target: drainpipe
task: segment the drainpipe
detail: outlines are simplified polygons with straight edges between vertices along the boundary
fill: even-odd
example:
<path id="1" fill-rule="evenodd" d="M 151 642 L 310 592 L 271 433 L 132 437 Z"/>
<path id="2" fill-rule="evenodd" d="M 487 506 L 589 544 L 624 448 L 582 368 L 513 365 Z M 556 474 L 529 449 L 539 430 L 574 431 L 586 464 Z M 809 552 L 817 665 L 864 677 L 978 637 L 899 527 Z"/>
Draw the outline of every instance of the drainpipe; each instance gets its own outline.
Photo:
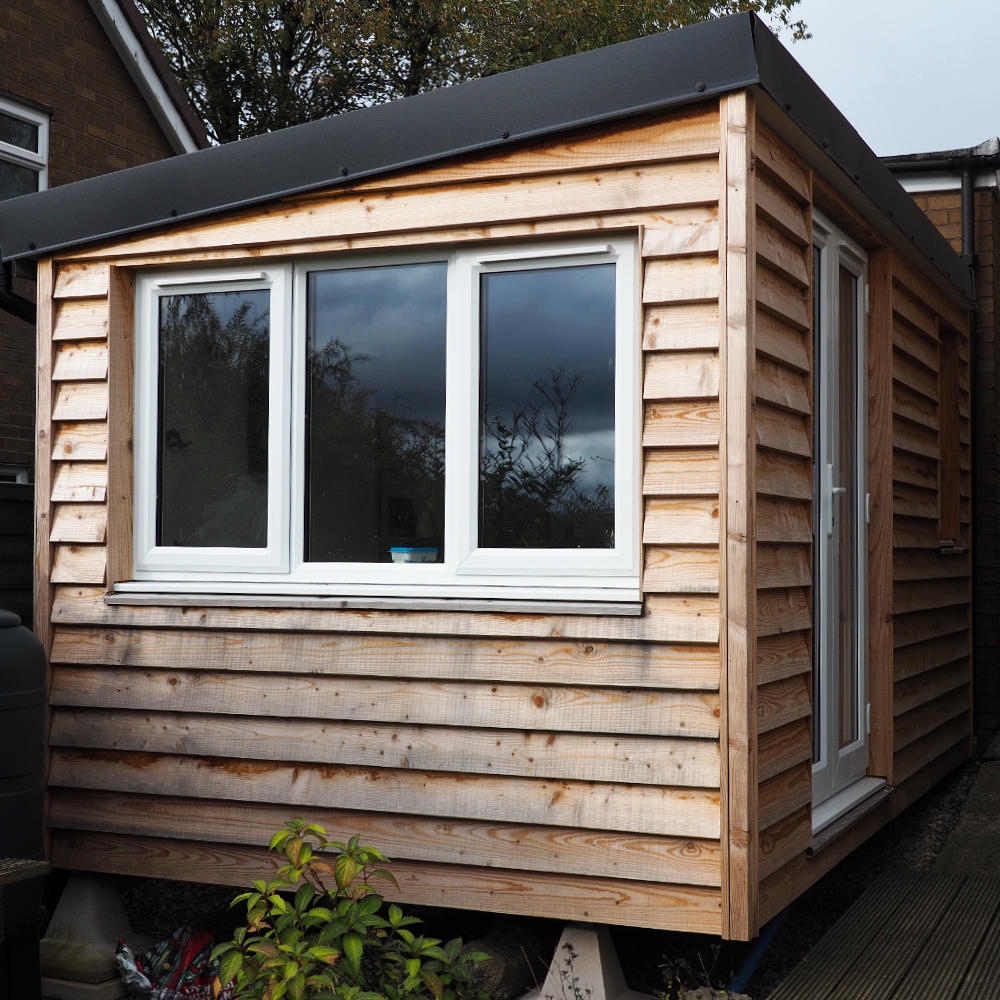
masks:
<path id="1" fill-rule="evenodd" d="M 36 305 L 30 300 L 14 292 L 12 283 L 13 275 L 13 266 L 11 262 L 3 262 L 0 271 L 0 308 L 12 314 L 22 320 L 34 326 L 36 321 Z"/>

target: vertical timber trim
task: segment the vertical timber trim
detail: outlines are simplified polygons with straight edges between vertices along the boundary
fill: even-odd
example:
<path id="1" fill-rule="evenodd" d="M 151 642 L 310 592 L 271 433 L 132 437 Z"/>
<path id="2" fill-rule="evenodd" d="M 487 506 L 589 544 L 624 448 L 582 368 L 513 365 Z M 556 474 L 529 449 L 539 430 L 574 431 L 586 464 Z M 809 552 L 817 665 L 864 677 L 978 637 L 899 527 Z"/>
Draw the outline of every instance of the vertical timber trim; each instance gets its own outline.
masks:
<path id="1" fill-rule="evenodd" d="M 868 526 L 869 690 L 868 695 L 871 707 L 871 726 L 869 758 L 869 773 L 893 783 L 893 539 L 893 397 L 892 374 L 893 351 L 892 274 L 892 250 L 883 247 L 869 252 L 868 275 L 870 291 L 870 309 L 867 321 L 868 439 L 868 491 L 870 495 L 870 522 Z"/>
<path id="2" fill-rule="evenodd" d="M 720 216 L 724 237 L 719 246 L 724 258 L 720 311 L 723 316 L 720 367 L 724 375 L 720 395 L 722 429 L 720 458 L 723 464 L 723 603 L 721 718 L 723 777 L 723 936 L 746 939 L 757 935 L 758 866 L 755 647 L 755 607 L 753 553 L 753 441 L 751 422 L 751 400 L 754 258 L 750 243 L 753 230 L 750 156 L 753 145 L 752 106 L 746 91 L 722 98 L 720 107 L 721 143 L 721 169 Z"/>
<path id="3" fill-rule="evenodd" d="M 53 587 L 50 580 L 54 548 L 50 540 L 52 521 L 52 452 L 53 430 L 52 414 L 53 396 L 52 392 L 54 303 L 54 272 L 51 260 L 38 261 L 36 280 L 36 396 L 34 564 L 33 569 L 33 627 L 46 655 L 46 692 L 52 689 L 51 663 Z M 43 772 L 46 782 L 43 800 L 43 851 L 46 858 L 51 857 L 51 841 L 48 822 L 50 794 L 47 784 L 49 770 L 51 709 L 46 701 L 45 711 L 43 753 Z"/>
<path id="4" fill-rule="evenodd" d="M 107 569 L 106 584 L 109 590 L 118 582 L 131 578 L 133 561 L 132 544 L 133 512 L 133 443 L 134 295 L 134 281 L 131 273 L 120 267 L 111 267 L 109 277 L 108 319 L 109 365 L 107 532 Z"/>
<path id="5" fill-rule="evenodd" d="M 50 581 L 52 562 L 51 526 L 52 502 L 52 400 L 54 298 L 54 274 L 51 260 L 42 260 L 37 264 L 36 383 L 35 517 L 34 580 L 34 630 L 48 658 L 51 652 L 52 628 L 51 624 L 52 588 Z"/>

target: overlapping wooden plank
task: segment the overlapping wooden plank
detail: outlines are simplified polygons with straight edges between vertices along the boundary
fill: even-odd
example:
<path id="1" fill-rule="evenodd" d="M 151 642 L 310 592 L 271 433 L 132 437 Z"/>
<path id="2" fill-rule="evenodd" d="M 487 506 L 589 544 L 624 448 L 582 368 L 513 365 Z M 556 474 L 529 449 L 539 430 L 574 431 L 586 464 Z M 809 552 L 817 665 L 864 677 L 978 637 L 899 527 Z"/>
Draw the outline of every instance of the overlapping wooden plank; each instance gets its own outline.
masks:
<path id="1" fill-rule="evenodd" d="M 50 692 L 51 705 L 288 718 L 292 716 L 340 721 L 425 724 L 591 733 L 607 732 L 713 738 L 718 735 L 718 693 L 711 692 L 634 690 L 619 688 L 576 688 L 555 686 L 383 680 L 379 678 L 321 677 L 301 675 L 59 666 L 53 669 Z"/>
<path id="2" fill-rule="evenodd" d="M 60 583 L 101 584 L 105 581 L 106 558 L 106 548 L 102 545 L 59 544 L 55 546 L 53 564 L 50 575 L 51 582 Z"/>
<path id="3" fill-rule="evenodd" d="M 969 683 L 971 679 L 970 659 L 966 656 L 962 656 L 955 661 L 940 667 L 929 669 L 916 676 L 897 682 L 894 687 L 893 710 L 895 715 L 901 715 L 934 701 Z"/>
<path id="4" fill-rule="evenodd" d="M 892 387 L 893 405 L 893 413 L 896 419 L 903 418 L 936 433 L 939 425 L 938 403 L 912 390 L 898 382 L 894 382 Z"/>
<path id="5" fill-rule="evenodd" d="M 466 864 L 479 867 L 564 873 L 571 872 L 578 876 L 612 877 L 718 887 L 720 878 L 719 844 L 713 841 L 625 835 L 578 829 L 427 820 L 420 817 L 386 816 L 377 813 L 319 809 L 310 812 L 309 820 L 323 825 L 332 839 L 344 842 L 357 833 L 363 842 L 375 844 L 390 857 L 448 864 L 459 858 Z M 202 802 L 165 797 L 54 789 L 49 812 L 49 825 L 55 829 L 163 837 L 262 847 L 287 820 L 287 812 L 282 805 L 214 802 L 208 810 Z"/>
<path id="6" fill-rule="evenodd" d="M 793 413 L 789 413 L 771 406 L 759 399 L 754 423 L 756 442 L 759 446 L 807 458 L 812 457 L 812 444 L 809 432 L 809 418 Z"/>
<path id="7" fill-rule="evenodd" d="M 898 280 L 894 282 L 892 307 L 895 314 L 930 341 L 936 342 L 938 337 L 933 310 L 913 295 L 913 285 Z M 921 286 L 927 282 L 921 281 Z"/>
<path id="8" fill-rule="evenodd" d="M 761 495 L 801 500 L 812 500 L 812 486 L 811 463 L 801 458 L 767 450 L 760 450 L 756 457 L 756 492 Z"/>
<path id="9" fill-rule="evenodd" d="M 524 915 L 563 919 L 567 913 L 580 913 L 592 921 L 713 934 L 721 933 L 719 889 L 533 873 L 520 873 L 454 865 L 438 865 L 399 861 L 392 866 L 398 885 L 380 887 L 387 898 L 418 904 L 520 913 Z M 176 878 L 179 871 L 189 880 L 245 886 L 254 878 L 268 876 L 275 866 L 274 855 L 263 848 L 215 845 L 157 838 L 57 831 L 53 837 L 52 864 L 70 869 L 149 878 Z"/>
<path id="10" fill-rule="evenodd" d="M 761 831 L 799 811 L 810 804 L 812 799 L 812 764 L 810 760 L 801 762 L 769 779 L 762 779 L 759 787 L 758 820 Z"/>
<path id="11" fill-rule="evenodd" d="M 644 408 L 644 420 L 641 444 L 645 447 L 695 447 L 699 446 L 714 447 L 718 445 L 719 435 L 719 407 L 716 401 L 685 401 L 668 403 L 649 403 Z"/>
<path id="12" fill-rule="evenodd" d="M 897 716 L 894 723 L 894 748 L 897 754 L 917 740 L 933 732 L 941 725 L 952 719 L 969 711 L 971 707 L 970 688 L 968 684 L 964 684 L 932 702 L 920 706 Z"/>
<path id="13" fill-rule="evenodd" d="M 785 542 L 812 543 L 812 507 L 809 501 L 800 502 L 760 495 L 757 500 L 756 515 L 756 531 L 758 542 Z"/>
<path id="14" fill-rule="evenodd" d="M 935 533 L 937 529 L 937 521 L 939 510 L 937 491 L 895 482 L 893 482 L 893 507 L 894 515 L 924 518 L 935 521 Z"/>
<path id="15" fill-rule="evenodd" d="M 50 542 L 101 543 L 105 542 L 107 523 L 107 506 L 97 504 L 77 504 L 65 503 L 55 506 L 50 535 Z"/>
<path id="16" fill-rule="evenodd" d="M 762 882 L 789 863 L 804 854 L 812 842 L 812 829 L 810 808 L 803 808 L 788 818 L 759 833 L 759 869 Z M 762 884 L 762 895 L 765 888 Z"/>
<path id="17" fill-rule="evenodd" d="M 897 511 L 892 522 L 892 546 L 897 549 L 912 548 L 920 548 L 937 549 L 939 544 L 939 533 L 936 519 L 932 520 L 916 516 L 907 516 Z"/>
<path id="18" fill-rule="evenodd" d="M 60 264 L 56 272 L 53 297 L 57 300 L 103 297 L 107 295 L 109 283 L 109 266 L 105 260 L 93 262 L 76 262 Z M 57 316 L 56 328 L 61 325 L 60 318 L 61 306 Z"/>
<path id="19" fill-rule="evenodd" d="M 928 490 L 937 490 L 939 477 L 936 456 L 930 458 L 898 450 L 894 451 L 892 473 L 894 482 L 922 488 Z"/>
<path id="20" fill-rule="evenodd" d="M 804 375 L 760 355 L 755 366 L 754 387 L 756 397 L 781 409 L 808 416 L 812 413 L 808 383 Z"/>
<path id="21" fill-rule="evenodd" d="M 936 400 L 938 392 L 936 364 L 933 368 L 926 367 L 900 350 L 893 350 L 893 380 L 905 386 L 912 391 L 920 394 L 931 400 Z"/>
<path id="22" fill-rule="evenodd" d="M 719 262 L 714 256 L 665 259 L 652 259 L 646 263 L 642 291 L 642 303 L 647 304 L 688 303 L 717 301 L 719 294 Z"/>
<path id="23" fill-rule="evenodd" d="M 188 669 L 209 668 L 228 671 L 366 676 L 457 680 L 527 682 L 542 680 L 548 683 L 709 690 L 718 689 L 718 650 L 696 645 L 670 646 L 551 638 L 519 639 L 497 628 L 493 638 L 477 639 L 394 634 L 387 626 L 383 634 L 360 636 L 344 633 L 312 634 L 308 632 L 214 630 L 210 621 L 181 628 L 55 628 L 51 657 L 53 663 Z"/>
<path id="24" fill-rule="evenodd" d="M 968 576 L 970 571 L 968 553 L 963 555 L 949 554 L 943 555 L 936 551 L 914 550 L 902 550 L 895 553 L 894 560 L 893 575 L 896 580 L 924 580 L 963 577 Z"/>
<path id="25" fill-rule="evenodd" d="M 72 342 L 57 344 L 55 354 L 52 379 L 59 382 L 70 381 L 102 380 L 107 378 L 108 370 L 108 353 L 106 341 Z"/>
<path id="26" fill-rule="evenodd" d="M 719 502 L 717 498 L 647 498 L 644 503 L 643 540 L 644 544 L 718 544 L 720 540 Z"/>
<path id="27" fill-rule="evenodd" d="M 715 594 L 719 593 L 720 577 L 719 549 L 717 545 L 712 547 L 681 547 L 649 546 L 645 547 L 642 580 L 643 592 L 676 593 L 702 593 Z"/>
<path id="28" fill-rule="evenodd" d="M 780 231 L 762 218 L 758 222 L 756 234 L 756 247 L 759 259 L 765 263 L 769 269 L 778 273 L 793 283 L 805 288 L 809 283 L 805 250 L 800 244 L 789 239 Z"/>
<path id="29" fill-rule="evenodd" d="M 755 147 L 756 165 L 770 180 L 772 176 L 791 193 L 794 198 L 804 203 L 811 202 L 812 190 L 809 168 L 792 152 L 788 146 L 769 129 L 758 122 L 757 129 L 757 139 Z"/>
<path id="30" fill-rule="evenodd" d="M 762 591 L 757 597 L 757 616 L 756 633 L 758 638 L 809 629 L 812 623 L 810 610 L 811 604 L 808 593 L 802 587 L 788 590 L 774 590 Z"/>
<path id="31" fill-rule="evenodd" d="M 809 230 L 803 205 L 784 189 L 773 181 L 765 170 L 755 177 L 754 192 L 758 216 L 763 215 L 780 230 L 803 246 L 809 243 Z"/>
<path id="32" fill-rule="evenodd" d="M 756 317 L 756 336 L 755 345 L 758 352 L 786 366 L 807 374 L 811 369 L 810 351 L 808 345 L 808 334 L 801 331 L 768 312 L 761 311 Z"/>
<path id="33" fill-rule="evenodd" d="M 931 428 L 897 417 L 892 420 L 892 441 L 895 451 L 899 453 L 899 461 L 905 460 L 905 455 L 916 455 L 936 461 L 939 457 L 940 451 L 938 434 L 936 428 Z M 935 481 L 934 488 L 938 486 Z"/>
<path id="34" fill-rule="evenodd" d="M 102 463 L 73 462 L 56 464 L 51 495 L 51 501 L 55 502 L 94 501 L 103 503 L 106 497 L 107 479 L 107 466 Z"/>
<path id="35" fill-rule="evenodd" d="M 943 637 L 965 632 L 969 626 L 968 609 L 960 605 L 912 614 L 899 614 L 895 620 L 894 633 L 894 644 L 897 651 L 904 647 Z"/>
<path id="36" fill-rule="evenodd" d="M 106 422 L 102 421 L 77 423 L 64 423 L 57 425 L 52 450 L 52 456 L 54 461 L 83 461 L 102 462 L 107 460 L 108 450 L 108 430 Z"/>
<path id="37" fill-rule="evenodd" d="M 719 245 L 718 213 L 716 206 L 699 206 L 695 208 L 674 210 L 663 223 L 655 223 L 643 229 L 641 253 L 644 258 L 687 256 L 701 254 L 717 254 Z"/>
<path id="38" fill-rule="evenodd" d="M 759 737 L 759 781 L 764 782 L 802 763 L 812 763 L 812 741 L 807 720 L 801 719 L 784 726 L 771 730 Z"/>
<path id="39" fill-rule="evenodd" d="M 968 742 L 969 732 L 967 712 L 962 712 L 957 717 L 947 720 L 935 730 L 894 754 L 893 767 L 897 782 L 902 782 L 914 777 L 925 768 L 931 767 L 935 762 L 941 760 L 950 751 L 959 748 L 964 756 L 954 763 L 960 763 L 968 754 L 965 748 Z"/>
<path id="40" fill-rule="evenodd" d="M 970 583 L 966 578 L 925 581 L 895 581 L 893 601 L 895 613 L 899 615 L 917 611 L 931 611 L 951 605 L 961 605 L 969 601 Z"/>
<path id="41" fill-rule="evenodd" d="M 645 496 L 666 496 L 718 494 L 720 486 L 720 464 L 718 451 L 714 449 L 652 449 L 645 452 L 643 467 L 642 491 Z"/>
<path id="42" fill-rule="evenodd" d="M 755 292 L 757 304 L 783 321 L 802 331 L 807 331 L 810 327 L 810 318 L 808 308 L 808 290 L 793 283 L 777 273 L 764 266 L 756 268 L 756 281 Z"/>
<path id="43" fill-rule="evenodd" d="M 808 717 L 811 713 L 811 684 L 808 678 L 800 675 L 758 687 L 757 708 L 757 722 L 758 732 L 762 734 Z"/>
<path id="44" fill-rule="evenodd" d="M 812 581 L 812 569 L 809 546 L 791 545 L 758 544 L 756 552 L 756 586 L 762 590 L 774 588 L 801 587 L 811 586 Z"/>
<path id="45" fill-rule="evenodd" d="M 53 407 L 53 419 L 57 421 L 69 421 L 106 420 L 108 412 L 108 385 L 104 382 L 80 382 L 78 383 L 63 383 L 56 386 Z"/>
<path id="46" fill-rule="evenodd" d="M 643 398 L 649 400 L 693 399 L 717 397 L 719 390 L 719 363 L 717 352 L 646 352 L 644 358 Z"/>
<path id="47" fill-rule="evenodd" d="M 939 347 L 933 317 L 928 315 L 922 330 L 915 327 L 894 317 L 892 325 L 893 346 L 903 353 L 912 357 L 932 371 L 937 368 Z"/>
<path id="48" fill-rule="evenodd" d="M 51 755 L 50 786 L 185 797 L 207 800 L 220 799 L 286 804 L 292 815 L 301 815 L 312 807 L 423 815 L 433 803 L 433 813 L 443 818 L 619 830 L 629 833 L 719 839 L 719 793 L 715 791 L 505 777 L 456 775 L 408 770 L 321 765 L 311 766 L 241 760 L 54 748 Z"/>
<path id="49" fill-rule="evenodd" d="M 757 645 L 757 679 L 759 684 L 767 684 L 790 677 L 810 672 L 812 668 L 811 634 L 808 630 L 785 634 L 778 634 L 759 638 Z"/>
<path id="50" fill-rule="evenodd" d="M 646 306 L 643 311 L 644 315 L 642 345 L 644 350 L 672 350 L 717 349 L 719 344 L 720 321 L 717 303 L 707 303 Z"/>
<path id="51" fill-rule="evenodd" d="M 924 640 L 895 650 L 893 660 L 895 682 L 901 682 L 968 656 L 970 651 L 970 640 L 968 631 L 964 629 Z"/>
<path id="52" fill-rule="evenodd" d="M 58 625 L 100 625 L 128 628 L 139 626 L 220 629 L 361 633 L 370 635 L 476 637 L 491 639 L 501 634 L 508 640 L 527 638 L 554 638 L 595 643 L 605 640 L 645 641 L 655 643 L 714 643 L 718 641 L 719 607 L 715 598 L 648 596 L 643 616 L 606 616 L 513 612 L 489 608 L 472 611 L 418 611 L 346 605 L 341 598 L 280 598 L 272 600 L 257 595 L 235 600 L 232 595 L 161 595 L 153 602 L 148 596 L 134 602 L 109 599 L 102 588 L 57 586 L 54 590 L 51 621 Z"/>
<path id="53" fill-rule="evenodd" d="M 134 710 L 57 708 L 53 713 L 50 740 L 51 746 L 165 753 L 183 753 L 196 756 L 398 768 L 478 774 L 493 774 L 555 779 L 710 788 L 719 786 L 718 741 L 702 739 L 584 735 L 551 732 L 483 729 L 453 726 L 387 725 L 251 716 Z"/>

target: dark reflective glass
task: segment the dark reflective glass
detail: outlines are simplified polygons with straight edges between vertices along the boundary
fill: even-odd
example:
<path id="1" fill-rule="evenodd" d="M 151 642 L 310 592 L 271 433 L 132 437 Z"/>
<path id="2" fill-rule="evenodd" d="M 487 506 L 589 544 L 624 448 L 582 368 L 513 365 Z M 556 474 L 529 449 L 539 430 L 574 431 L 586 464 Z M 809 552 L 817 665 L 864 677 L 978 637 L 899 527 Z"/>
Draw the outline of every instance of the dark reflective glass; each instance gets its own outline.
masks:
<path id="1" fill-rule="evenodd" d="M 308 281 L 307 376 L 306 560 L 335 562 L 435 562 L 444 559 L 444 473 L 446 265 L 438 262 L 312 272 Z"/>
<path id="2" fill-rule="evenodd" d="M 0 200 L 16 197 L 38 191 L 39 173 L 30 168 L 6 162 L 0 160 Z"/>
<path id="3" fill-rule="evenodd" d="M 266 289 L 163 296 L 160 301 L 159 334 L 159 442 L 157 524 L 157 544 L 167 546 L 193 546 L 257 548 L 266 546 L 267 530 L 269 345 L 269 293 Z"/>
<path id="4" fill-rule="evenodd" d="M 481 279 L 481 355 L 479 543 L 482 547 L 546 548 L 611 548 L 614 544 L 615 266 L 611 263 L 484 274 Z"/>
<path id="5" fill-rule="evenodd" d="M 0 111 L 0 142 L 4 142 L 32 152 L 38 152 L 38 140 L 39 130 L 37 125 L 4 113 Z"/>

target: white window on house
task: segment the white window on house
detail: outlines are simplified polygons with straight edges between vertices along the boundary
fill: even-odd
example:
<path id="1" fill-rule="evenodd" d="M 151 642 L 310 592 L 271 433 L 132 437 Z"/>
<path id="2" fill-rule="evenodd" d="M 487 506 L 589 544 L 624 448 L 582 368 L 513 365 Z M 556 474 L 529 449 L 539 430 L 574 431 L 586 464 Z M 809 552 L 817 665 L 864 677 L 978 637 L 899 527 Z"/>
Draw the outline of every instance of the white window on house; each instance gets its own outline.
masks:
<path id="1" fill-rule="evenodd" d="M 0 97 L 0 200 L 38 191 L 47 187 L 48 144 L 48 117 L 44 114 Z"/>
<path id="2" fill-rule="evenodd" d="M 343 258 L 237 271 L 158 274 L 141 277 L 137 285 L 135 527 L 135 582 L 121 589 L 188 589 L 357 595 L 518 597 L 631 600 L 638 596 L 639 363 L 636 246 L 629 238 Z"/>

